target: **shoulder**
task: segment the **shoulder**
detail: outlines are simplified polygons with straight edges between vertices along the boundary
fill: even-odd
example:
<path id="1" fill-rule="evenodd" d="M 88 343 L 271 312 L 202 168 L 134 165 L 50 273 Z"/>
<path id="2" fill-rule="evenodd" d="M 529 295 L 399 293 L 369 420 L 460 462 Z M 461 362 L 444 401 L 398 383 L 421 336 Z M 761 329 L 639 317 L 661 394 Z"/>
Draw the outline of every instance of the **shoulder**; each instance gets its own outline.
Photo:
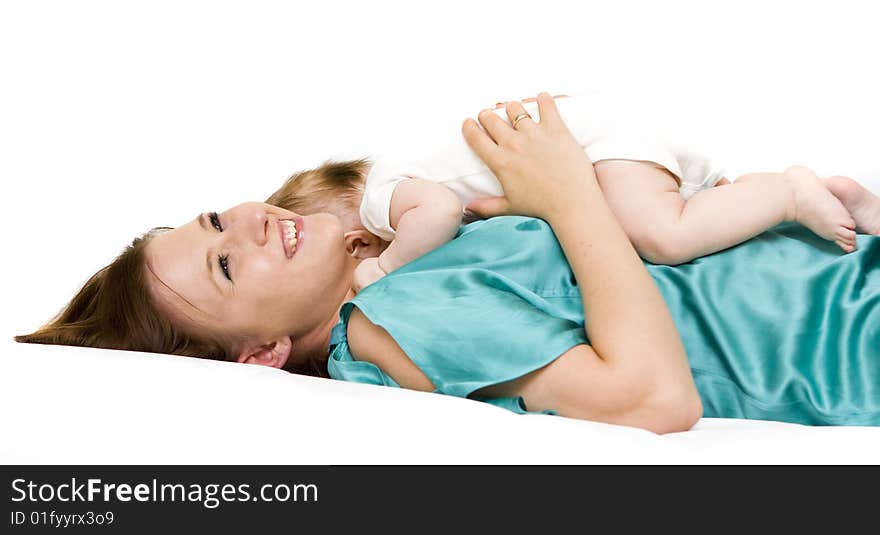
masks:
<path id="1" fill-rule="evenodd" d="M 555 235 L 550 225 L 543 219 L 525 216 L 513 215 L 491 217 L 487 219 L 480 219 L 462 226 L 459 236 L 471 235 L 469 239 L 495 244 L 509 243 L 521 247 L 550 239 L 555 240 Z"/>
<path id="2" fill-rule="evenodd" d="M 428 377 L 417 367 L 385 329 L 373 323 L 355 306 L 352 310 L 347 323 L 347 337 L 349 349 L 356 359 L 372 363 L 392 378 L 402 387 L 429 392 L 435 391 L 435 387 Z"/>

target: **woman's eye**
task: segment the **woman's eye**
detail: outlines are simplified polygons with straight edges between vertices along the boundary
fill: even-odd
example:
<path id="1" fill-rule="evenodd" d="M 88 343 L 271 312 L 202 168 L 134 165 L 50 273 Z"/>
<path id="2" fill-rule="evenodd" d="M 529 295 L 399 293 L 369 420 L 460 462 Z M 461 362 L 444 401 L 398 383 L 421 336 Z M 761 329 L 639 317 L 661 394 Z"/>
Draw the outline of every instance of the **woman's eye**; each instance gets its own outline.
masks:
<path id="1" fill-rule="evenodd" d="M 209 218 L 211 223 L 218 231 L 223 232 L 223 228 L 221 223 L 220 222 L 218 214 L 216 212 L 212 212 L 209 214 Z"/>
<path id="2" fill-rule="evenodd" d="M 228 256 L 218 256 L 218 263 L 225 276 L 231 283 L 232 279 L 229 272 L 228 261 Z M 215 212 L 210 212 L 209 219 L 213 227 L 216 228 L 219 232 L 223 232 L 223 228 L 220 222 L 218 214 Z"/>
<path id="3" fill-rule="evenodd" d="M 228 259 L 228 255 L 226 256 L 220 256 L 218 262 L 221 269 L 227 279 L 231 282 L 232 280 L 229 272 Z"/>

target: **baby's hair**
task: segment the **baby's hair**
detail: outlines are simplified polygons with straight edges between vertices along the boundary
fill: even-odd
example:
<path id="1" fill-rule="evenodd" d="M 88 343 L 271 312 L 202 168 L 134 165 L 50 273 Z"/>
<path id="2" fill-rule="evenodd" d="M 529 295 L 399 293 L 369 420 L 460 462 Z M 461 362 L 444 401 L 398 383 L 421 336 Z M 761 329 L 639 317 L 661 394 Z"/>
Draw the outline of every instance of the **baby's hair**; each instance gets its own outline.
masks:
<path id="1" fill-rule="evenodd" d="M 297 172 L 290 176 L 279 189 L 266 200 L 267 203 L 301 214 L 309 214 L 319 212 L 334 212 L 333 208 L 342 201 L 344 208 L 357 210 L 357 204 L 362 195 L 366 170 L 370 164 L 368 157 L 355 160 L 341 161 L 328 160 L 316 168 Z"/>

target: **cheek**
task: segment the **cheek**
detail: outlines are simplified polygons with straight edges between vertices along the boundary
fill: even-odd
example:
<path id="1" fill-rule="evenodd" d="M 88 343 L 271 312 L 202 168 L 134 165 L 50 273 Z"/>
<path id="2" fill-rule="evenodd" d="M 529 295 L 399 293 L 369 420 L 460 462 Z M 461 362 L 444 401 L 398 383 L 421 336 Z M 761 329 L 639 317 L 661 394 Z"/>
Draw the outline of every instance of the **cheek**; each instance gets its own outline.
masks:
<path id="1" fill-rule="evenodd" d="M 280 262 L 276 259 L 270 258 L 265 255 L 260 255 L 248 259 L 247 271 L 249 276 L 254 278 L 263 279 L 270 278 L 274 276 L 277 277 L 277 273 L 281 267 Z"/>
<path id="2" fill-rule="evenodd" d="M 290 285 L 293 278 L 289 273 L 285 273 L 282 264 L 275 259 L 257 256 L 248 259 L 247 263 L 238 273 L 233 275 L 235 282 L 232 301 L 235 307 L 240 313 L 253 315 L 277 310 L 277 302 L 283 293 L 283 289 L 286 285 Z"/>
<path id="3" fill-rule="evenodd" d="M 253 332 L 253 325 L 255 314 L 259 309 L 250 302 L 241 300 L 236 300 L 227 304 L 223 310 L 221 316 L 218 320 L 218 326 L 221 332 L 228 335 L 243 336 L 250 336 Z"/>
<path id="4" fill-rule="evenodd" d="M 290 282 L 290 274 L 285 272 L 283 264 L 276 259 L 265 256 L 255 256 L 247 259 L 247 263 L 240 272 L 240 276 L 236 279 L 235 290 L 236 298 L 246 301 L 261 301 L 277 292 L 279 288 Z"/>

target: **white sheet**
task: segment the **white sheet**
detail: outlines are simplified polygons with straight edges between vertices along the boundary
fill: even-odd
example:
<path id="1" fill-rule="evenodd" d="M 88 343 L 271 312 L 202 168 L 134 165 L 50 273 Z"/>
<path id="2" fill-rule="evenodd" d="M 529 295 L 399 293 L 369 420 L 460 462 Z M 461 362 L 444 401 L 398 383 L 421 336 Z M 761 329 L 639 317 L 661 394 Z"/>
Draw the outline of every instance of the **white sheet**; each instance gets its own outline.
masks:
<path id="1" fill-rule="evenodd" d="M 642 106 L 657 113 L 675 139 L 685 139 L 730 165 L 731 173 L 780 170 L 791 163 L 811 166 L 821 174 L 851 174 L 880 191 L 877 126 L 880 122 L 880 70 L 872 68 L 880 42 L 869 7 L 778 5 L 745 0 L 721 16 L 702 2 L 582 3 L 547 1 L 540 6 L 500 0 L 445 5 L 443 10 L 411 10 L 374 3 L 328 1 L 305 10 L 294 4 L 235 6 L 213 2 L 155 3 L 147 11 L 113 2 L 0 4 L 0 49 L 15 51 L 3 58 L 4 83 L 0 85 L 0 168 L 5 202 L 0 214 L 0 319 L 0 463 L 703 463 L 874 463 L 880 460 L 880 428 L 816 427 L 742 420 L 702 419 L 691 432 L 662 436 L 631 428 L 539 415 L 520 416 L 483 403 L 437 395 L 294 376 L 275 370 L 167 356 L 76 348 L 16 345 L 9 340 L 46 321 L 94 271 L 107 262 L 135 235 L 155 225 L 178 225 L 205 210 L 222 210 L 240 201 L 264 199 L 288 174 L 328 159 L 421 148 L 457 134 L 461 119 L 496 101 L 531 96 L 542 90 L 560 93 L 627 90 Z"/>
<path id="2" fill-rule="evenodd" d="M 780 423 L 726 419 L 702 419 L 691 431 L 660 436 L 640 429 L 544 415 L 518 415 L 484 403 L 441 395 L 293 375 L 269 368 L 153 354 L 55 346 L 4 345 L 0 362 L 0 406 L 4 407 L 0 456 L 1 463 L 125 463 L 184 464 L 192 463 L 289 464 L 401 464 L 692 463 L 873 463 L 880 447 L 880 428 L 814 427 Z"/>

